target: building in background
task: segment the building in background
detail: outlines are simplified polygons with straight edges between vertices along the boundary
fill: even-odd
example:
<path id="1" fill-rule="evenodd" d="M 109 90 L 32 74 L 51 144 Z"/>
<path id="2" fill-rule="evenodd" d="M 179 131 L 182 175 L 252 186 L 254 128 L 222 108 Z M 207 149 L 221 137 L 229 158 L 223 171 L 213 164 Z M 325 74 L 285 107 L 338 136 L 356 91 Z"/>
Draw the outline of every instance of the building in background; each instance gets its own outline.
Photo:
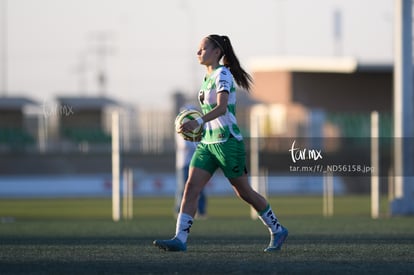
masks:
<path id="1" fill-rule="evenodd" d="M 111 140 L 111 136 L 110 127 L 108 127 L 108 113 L 111 108 L 119 106 L 119 103 L 113 99 L 105 97 L 77 97 L 69 96 L 67 97 L 58 97 L 55 114 L 51 113 L 50 117 L 54 117 L 58 119 L 58 131 L 62 142 L 69 143 L 78 147 L 82 151 L 88 151 L 90 147 L 95 147 L 95 150 L 102 146 L 109 147 Z"/>
<path id="2" fill-rule="evenodd" d="M 0 97 L 0 151 L 22 151 L 34 145 L 36 138 L 36 133 L 33 129 L 33 124 L 28 120 L 27 107 L 30 106 L 38 106 L 39 104 L 33 99 L 26 97 Z"/>
<path id="3" fill-rule="evenodd" d="M 377 111 L 383 116 L 382 132 L 390 134 L 390 119 L 392 103 L 392 79 L 393 71 L 392 64 L 374 64 L 361 62 L 352 57 L 323 58 L 308 57 L 271 57 L 253 60 L 251 65 L 256 88 L 252 94 L 253 98 L 266 104 L 272 104 L 279 109 L 273 118 L 280 126 L 276 136 L 299 137 L 317 136 L 322 137 L 369 137 L 369 116 L 372 111 Z M 319 129 L 319 133 L 314 130 Z"/>
<path id="4" fill-rule="evenodd" d="M 259 133 L 261 137 L 270 137 L 262 145 L 262 160 L 269 151 L 286 153 L 291 149 L 293 140 L 297 148 L 316 148 L 325 154 L 323 160 L 319 160 L 318 164 L 332 164 L 337 163 L 370 165 L 371 112 L 375 111 L 379 112 L 379 129 L 381 160 L 380 174 L 385 182 L 392 168 L 392 154 L 391 150 L 392 124 L 393 70 L 392 64 L 377 64 L 361 62 L 351 57 L 320 58 L 316 57 L 269 57 L 253 60 L 251 64 L 255 84 L 252 97 L 258 101 L 263 102 L 261 108 L 251 109 L 257 112 L 262 121 Z M 369 191 L 369 176 L 356 177 L 356 173 L 348 173 L 348 188 L 352 191 Z M 273 156 L 273 162 L 262 161 L 262 165 L 272 167 L 276 170 L 283 171 L 283 163 L 290 162 L 289 158 L 277 160 Z M 308 161 L 307 164 L 312 165 L 316 162 Z M 277 165 L 273 163 L 282 163 L 282 165 Z"/>

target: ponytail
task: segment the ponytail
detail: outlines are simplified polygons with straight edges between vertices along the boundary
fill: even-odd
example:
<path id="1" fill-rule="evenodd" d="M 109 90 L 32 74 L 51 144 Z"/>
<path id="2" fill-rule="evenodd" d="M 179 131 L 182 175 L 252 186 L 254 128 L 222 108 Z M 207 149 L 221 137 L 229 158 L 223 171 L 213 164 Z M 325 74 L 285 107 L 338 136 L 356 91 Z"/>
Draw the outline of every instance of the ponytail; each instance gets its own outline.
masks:
<path id="1" fill-rule="evenodd" d="M 252 77 L 242 68 L 238 59 L 234 52 L 234 51 L 229 38 L 226 36 L 222 36 L 213 34 L 208 36 L 207 38 L 212 41 L 215 45 L 217 47 L 221 50 L 222 54 L 220 58 L 223 57 L 223 65 L 229 69 L 233 76 L 237 84 L 248 91 L 250 91 L 252 81 Z"/>

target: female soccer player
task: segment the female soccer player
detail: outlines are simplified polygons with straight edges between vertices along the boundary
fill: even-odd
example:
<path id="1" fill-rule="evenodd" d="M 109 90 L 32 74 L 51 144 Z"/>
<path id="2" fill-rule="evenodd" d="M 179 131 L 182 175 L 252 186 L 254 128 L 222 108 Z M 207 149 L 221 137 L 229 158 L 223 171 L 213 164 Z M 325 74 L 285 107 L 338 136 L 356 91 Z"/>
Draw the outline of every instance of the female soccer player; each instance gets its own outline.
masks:
<path id="1" fill-rule="evenodd" d="M 236 96 L 234 80 L 241 87 L 249 91 L 251 83 L 251 77 L 241 66 L 234 52 L 230 41 L 228 37 L 213 34 L 206 37 L 201 41 L 197 54 L 199 63 L 205 66 L 207 71 L 199 93 L 199 101 L 204 116 L 196 120 L 188 121 L 181 126 L 180 131 L 190 131 L 199 125 L 204 124 L 203 136 L 191 160 L 189 175 L 185 188 L 180 211 L 177 218 L 175 235 L 172 239 L 164 240 L 155 240 L 152 244 L 167 251 L 187 251 L 187 239 L 197 207 L 198 196 L 203 188 L 219 167 L 228 179 L 237 195 L 256 210 L 262 222 L 268 227 L 270 234 L 270 243 L 264 251 L 269 252 L 280 250 L 288 235 L 288 230 L 280 224 L 265 198 L 252 189 L 248 181 L 247 172 L 245 165 L 246 157 L 243 139 L 237 124 L 235 113 Z"/>

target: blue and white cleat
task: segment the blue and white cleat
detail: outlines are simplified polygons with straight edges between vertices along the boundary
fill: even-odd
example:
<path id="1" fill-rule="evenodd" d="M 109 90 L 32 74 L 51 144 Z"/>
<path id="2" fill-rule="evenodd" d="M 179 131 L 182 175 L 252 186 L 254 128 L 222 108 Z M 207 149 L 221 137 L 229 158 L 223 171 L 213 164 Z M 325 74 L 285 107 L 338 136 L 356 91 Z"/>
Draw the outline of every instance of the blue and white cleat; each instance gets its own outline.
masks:
<path id="1" fill-rule="evenodd" d="M 168 240 L 154 240 L 153 242 L 154 246 L 155 246 L 166 251 L 186 251 L 187 249 L 186 243 L 181 242 L 179 239 L 175 238 Z"/>
<path id="2" fill-rule="evenodd" d="M 288 229 L 282 226 L 282 231 L 278 233 L 274 234 L 271 235 L 271 239 L 269 245 L 265 250 L 264 248 L 264 252 L 272 252 L 281 250 L 283 244 L 287 238 L 288 236 Z"/>

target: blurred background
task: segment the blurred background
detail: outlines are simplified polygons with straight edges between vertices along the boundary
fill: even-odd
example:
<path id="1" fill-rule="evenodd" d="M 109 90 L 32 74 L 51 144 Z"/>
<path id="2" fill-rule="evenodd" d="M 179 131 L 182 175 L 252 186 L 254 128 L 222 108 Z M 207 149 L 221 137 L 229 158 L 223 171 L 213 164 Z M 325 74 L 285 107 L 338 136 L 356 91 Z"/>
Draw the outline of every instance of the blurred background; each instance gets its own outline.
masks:
<path id="1" fill-rule="evenodd" d="M 175 189 L 175 136 L 173 123 L 179 108 L 187 104 L 197 105 L 198 88 L 204 75 L 204 68 L 198 64 L 196 57 L 199 42 L 204 36 L 214 33 L 228 35 L 242 64 L 255 80 L 252 92 L 238 91 L 238 121 L 246 139 L 250 165 L 251 145 L 258 141 L 259 171 L 250 176 L 265 178 L 267 194 L 321 194 L 323 190 L 324 171 L 303 171 L 303 167 L 320 165 L 355 165 L 370 167 L 370 118 L 373 111 L 379 112 L 381 145 L 381 188 L 383 192 L 389 191 L 391 160 L 392 107 L 393 37 L 393 0 L 259 0 L 194 1 L 186 0 L 117 1 L 111 0 L 0 0 L 0 198 L 29 197 L 109 197 L 112 189 L 111 134 L 111 115 L 114 110 L 120 113 L 121 146 L 121 169 L 133 169 L 133 196 L 173 196 Z M 348 171 L 334 178 L 334 192 L 341 195 L 369 193 L 370 173 Z M 291 150 L 295 140 L 295 149 L 320 151 L 325 163 L 313 159 L 299 167 L 293 161 Z M 233 192 L 219 172 L 206 188 L 209 195 L 226 195 Z"/>

